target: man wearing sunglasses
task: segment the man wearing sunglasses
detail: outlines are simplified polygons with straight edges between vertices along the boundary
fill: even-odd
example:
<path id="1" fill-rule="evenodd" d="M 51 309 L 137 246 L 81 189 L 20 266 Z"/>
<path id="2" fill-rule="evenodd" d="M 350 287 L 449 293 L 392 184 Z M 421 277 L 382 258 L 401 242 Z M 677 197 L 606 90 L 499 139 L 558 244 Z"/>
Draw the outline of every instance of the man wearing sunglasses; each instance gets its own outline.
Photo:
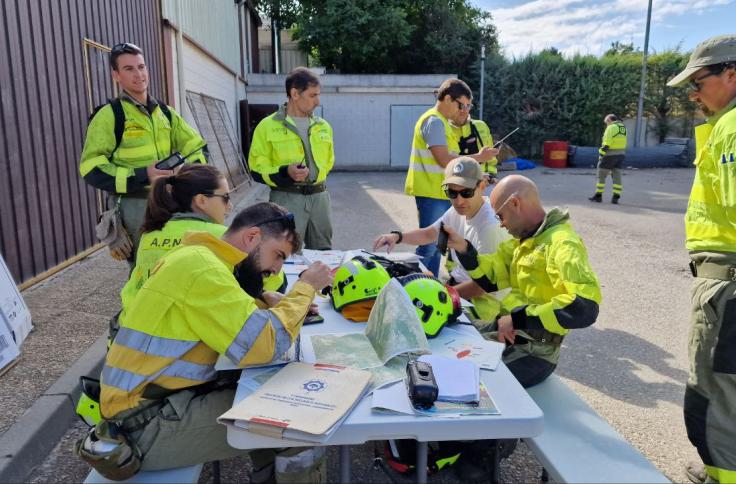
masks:
<path id="1" fill-rule="evenodd" d="M 215 420 L 232 406 L 237 381 L 214 371 L 218 355 L 224 355 L 239 367 L 267 363 L 282 356 L 289 348 L 298 334 L 316 293 L 331 283 L 330 269 L 319 261 L 304 271 L 291 290 L 272 307 L 264 308 L 242 288 L 243 279 L 260 279 L 264 273 L 278 273 L 286 259 L 301 246 L 292 215 L 276 204 L 265 202 L 250 206 L 239 213 L 220 239 L 208 232 L 190 232 L 183 238 L 181 246 L 160 258 L 121 319 L 121 327 L 107 354 L 101 380 L 100 408 L 104 421 L 94 429 L 106 436 L 111 422 L 138 448 L 143 470 L 176 468 L 242 455 L 249 452 L 229 447 L 225 428 Z M 251 482 L 268 482 L 269 473 L 273 474 L 273 451 L 251 452 L 257 476 L 252 476 Z M 85 459 L 103 474 L 121 456 L 110 456 L 113 462 Z M 324 475 L 300 475 L 299 482 L 324 482 Z"/>
<path id="2" fill-rule="evenodd" d="M 694 49 L 685 69 L 667 84 L 672 87 L 687 86 L 691 88 L 690 99 L 697 103 L 707 118 L 707 122 L 695 128 L 696 150 L 694 181 L 685 217 L 686 247 L 690 253 L 690 269 L 693 275 L 691 325 L 689 339 L 690 376 L 687 383 L 684 400 L 684 415 L 688 438 L 696 448 L 705 468 L 700 463 L 686 466 L 686 473 L 693 482 L 736 482 L 736 420 L 733 412 L 736 407 L 736 34 L 708 38 Z"/>
<path id="3" fill-rule="evenodd" d="M 445 176 L 442 185 L 445 194 L 450 199 L 451 207 L 437 220 L 431 225 L 404 233 L 397 231 L 380 235 L 374 242 L 374 250 L 384 249 L 390 252 L 397 243 L 416 245 L 427 244 L 437 240 L 442 227 L 450 227 L 472 242 L 480 253 L 494 253 L 500 243 L 508 239 L 508 235 L 499 225 L 488 200 L 483 194 L 488 182 L 480 165 L 471 157 L 459 157 L 451 161 L 445 169 Z M 487 293 L 472 280 L 456 256 L 455 251 L 451 250 L 448 255 L 446 265 L 450 278 L 448 283 L 456 287 L 461 297 L 472 301 L 478 314 L 483 320 L 494 320 L 500 311 L 500 302 Z"/>
<path id="4" fill-rule="evenodd" d="M 622 191 L 622 186 L 621 167 L 625 158 L 625 152 L 627 144 L 627 132 L 623 122 L 615 114 L 609 114 L 603 119 L 606 126 L 599 151 L 598 172 L 598 180 L 595 193 L 589 200 L 595 202 L 601 203 L 603 194 L 605 190 L 606 179 L 611 173 L 612 181 L 612 196 L 611 203 L 618 204 Z"/>
<path id="5" fill-rule="evenodd" d="M 142 223 L 150 184 L 156 177 L 173 175 L 172 170 L 159 170 L 155 165 L 157 161 L 165 159 L 175 152 L 188 156 L 186 163 L 206 163 L 203 138 L 176 111 L 149 95 L 149 73 L 142 50 L 133 43 L 120 43 L 112 48 L 109 59 L 113 78 L 120 88 L 120 95 L 109 103 L 97 108 L 90 119 L 80 161 L 79 172 L 86 182 L 96 188 L 108 192 L 110 198 L 119 199 L 121 216 L 124 227 L 132 241 L 132 250 L 111 250 L 111 254 L 118 259 L 128 259 L 132 266 L 140 237 L 139 229 Z"/>
<path id="6" fill-rule="evenodd" d="M 599 282 L 589 263 L 587 252 L 582 240 L 570 225 L 568 212 L 556 208 L 546 211 L 542 205 L 536 183 L 520 175 L 509 175 L 501 180 L 491 193 L 490 202 L 501 224 L 514 238 L 500 244 L 495 254 L 482 254 L 458 232 L 448 228 L 448 246 L 456 251 L 459 260 L 474 281 L 488 292 L 506 288 L 511 289 L 501 302 L 503 316 L 476 326 L 488 339 L 495 339 L 507 345 L 502 358 L 509 369 L 524 387 L 536 385 L 548 377 L 556 368 L 563 338 L 571 330 L 590 326 L 596 321 L 601 297 Z"/>
<path id="7" fill-rule="evenodd" d="M 405 184 L 405 193 L 414 196 L 418 212 L 420 228 L 429 227 L 451 207 L 442 187 L 444 169 L 450 161 L 458 156 L 457 151 L 451 151 L 453 147 L 457 150 L 457 143 L 453 143 L 453 128 L 450 122 L 460 125 L 465 116 L 472 108 L 472 92 L 466 83 L 458 79 L 448 79 L 442 83 L 439 89 L 435 106 L 426 111 L 417 122 L 414 129 L 410 162 Z M 441 257 L 435 243 L 418 246 L 416 252 L 422 259 L 425 266 L 437 276 Z M 498 153 L 497 149 L 486 146 L 470 157 L 481 163 L 492 160 Z"/>

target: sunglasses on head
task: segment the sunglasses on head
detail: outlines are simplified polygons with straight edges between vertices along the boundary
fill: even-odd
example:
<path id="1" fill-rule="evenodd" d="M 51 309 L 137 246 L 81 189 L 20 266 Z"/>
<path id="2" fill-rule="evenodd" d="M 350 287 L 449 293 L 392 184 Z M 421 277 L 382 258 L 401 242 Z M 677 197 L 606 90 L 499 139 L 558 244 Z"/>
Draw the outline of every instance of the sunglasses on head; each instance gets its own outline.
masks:
<path id="1" fill-rule="evenodd" d="M 288 212 L 276 217 L 271 218 L 253 225 L 255 227 L 275 222 L 280 222 L 284 225 L 290 229 L 295 229 L 294 214 Z"/>
<path id="2" fill-rule="evenodd" d="M 124 42 L 126 43 L 119 43 L 113 46 L 111 50 L 111 54 L 129 53 L 133 53 L 138 54 L 143 50 L 136 45 L 132 43 Z"/>
<path id="3" fill-rule="evenodd" d="M 457 191 L 449 188 L 448 186 L 444 187 L 444 191 L 447 197 L 451 199 L 455 199 L 459 196 L 466 199 L 472 198 L 474 195 L 478 186 L 477 184 L 475 188 L 466 188 L 462 190 Z"/>

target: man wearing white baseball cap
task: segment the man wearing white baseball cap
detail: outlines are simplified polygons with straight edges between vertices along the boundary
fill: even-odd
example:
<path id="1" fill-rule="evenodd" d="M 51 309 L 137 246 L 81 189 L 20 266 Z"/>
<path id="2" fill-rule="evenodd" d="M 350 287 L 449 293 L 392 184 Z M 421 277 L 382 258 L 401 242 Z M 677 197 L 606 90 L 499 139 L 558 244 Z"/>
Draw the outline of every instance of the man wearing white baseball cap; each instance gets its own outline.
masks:
<path id="1" fill-rule="evenodd" d="M 708 122 L 695 128 L 696 148 L 696 172 L 685 218 L 686 246 L 690 254 L 690 269 L 693 275 L 691 326 L 689 340 L 690 373 L 684 399 L 684 415 L 688 438 L 696 448 L 705 466 L 704 473 L 701 466 L 691 464 L 686 467 L 687 476 L 694 482 L 736 482 L 736 421 L 733 410 L 736 406 L 736 66 L 736 34 L 710 38 L 695 48 L 685 69 L 667 84 L 672 87 L 691 85 L 690 99 L 698 104 L 707 118 Z"/>

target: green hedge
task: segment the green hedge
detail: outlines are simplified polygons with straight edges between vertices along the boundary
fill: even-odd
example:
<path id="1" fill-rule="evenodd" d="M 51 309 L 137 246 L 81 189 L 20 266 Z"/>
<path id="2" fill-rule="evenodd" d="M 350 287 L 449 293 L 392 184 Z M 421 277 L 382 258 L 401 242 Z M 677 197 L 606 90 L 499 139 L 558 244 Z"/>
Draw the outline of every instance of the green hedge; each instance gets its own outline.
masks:
<path id="1" fill-rule="evenodd" d="M 578 56 L 566 59 L 554 51 L 546 51 L 509 62 L 501 57 L 487 58 L 486 63 L 484 113 L 483 119 L 488 122 L 495 136 L 501 136 L 518 125 L 521 129 L 509 142 L 520 155 L 535 158 L 541 157 L 542 145 L 544 140 L 564 140 L 576 145 L 597 146 L 604 130 L 603 118 L 607 113 L 614 113 L 622 117 L 635 116 L 639 90 L 641 69 L 641 55 Z M 645 109 L 660 121 L 663 103 L 670 104 L 662 121 L 665 125 L 669 115 L 692 115 L 692 107 L 688 108 L 682 90 L 665 89 L 663 84 L 684 66 L 687 60 L 684 54 L 668 52 L 650 57 L 648 64 L 650 84 L 647 90 Z M 465 78 L 476 88 L 475 103 L 479 102 L 479 69 L 477 65 Z"/>

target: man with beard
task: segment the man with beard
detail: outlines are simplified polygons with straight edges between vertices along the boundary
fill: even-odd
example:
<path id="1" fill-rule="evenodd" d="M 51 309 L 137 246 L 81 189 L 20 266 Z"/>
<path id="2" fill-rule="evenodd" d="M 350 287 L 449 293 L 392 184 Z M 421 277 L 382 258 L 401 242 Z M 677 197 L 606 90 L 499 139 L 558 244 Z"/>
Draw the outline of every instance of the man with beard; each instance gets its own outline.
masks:
<path id="1" fill-rule="evenodd" d="M 181 467 L 242 455 L 248 452 L 232 448 L 226 442 L 226 428 L 216 422 L 216 418 L 232 406 L 235 390 L 235 380 L 218 378 L 214 365 L 219 355 L 225 355 L 239 367 L 269 362 L 285 354 L 298 334 L 316 293 L 332 282 L 328 267 L 320 262 L 310 266 L 278 304 L 268 309 L 259 309 L 254 299 L 243 290 L 238 280 L 261 280 L 263 272 L 278 273 L 285 259 L 301 246 L 292 215 L 274 203 L 260 203 L 240 211 L 221 240 L 206 232 L 191 232 L 183 238 L 181 247 L 167 254 L 156 264 L 121 320 L 121 328 L 108 353 L 102 373 L 100 403 L 103 422 L 96 427 L 97 437 L 108 438 L 118 430 L 139 453 L 142 471 Z M 267 452 L 252 452 L 256 472 L 270 466 Z M 103 475 L 111 463 L 85 458 Z M 256 482 L 269 477 L 264 475 L 251 480 Z M 312 475 L 301 480 L 318 479 Z M 232 274 L 237 266 L 238 279 Z"/>
<path id="2" fill-rule="evenodd" d="M 689 349 L 690 374 L 684 396 L 684 415 L 688 438 L 696 448 L 705 468 L 700 463 L 687 465 L 686 473 L 693 482 L 736 482 L 736 419 L 733 412 L 736 404 L 736 34 L 710 38 L 695 48 L 685 69 L 667 84 L 672 87 L 690 84 L 690 99 L 698 104 L 707 118 L 707 122 L 695 128 L 696 151 L 694 180 L 685 217 L 686 246 L 690 253 L 690 270 L 695 278 L 692 287 L 692 307 Z"/>

